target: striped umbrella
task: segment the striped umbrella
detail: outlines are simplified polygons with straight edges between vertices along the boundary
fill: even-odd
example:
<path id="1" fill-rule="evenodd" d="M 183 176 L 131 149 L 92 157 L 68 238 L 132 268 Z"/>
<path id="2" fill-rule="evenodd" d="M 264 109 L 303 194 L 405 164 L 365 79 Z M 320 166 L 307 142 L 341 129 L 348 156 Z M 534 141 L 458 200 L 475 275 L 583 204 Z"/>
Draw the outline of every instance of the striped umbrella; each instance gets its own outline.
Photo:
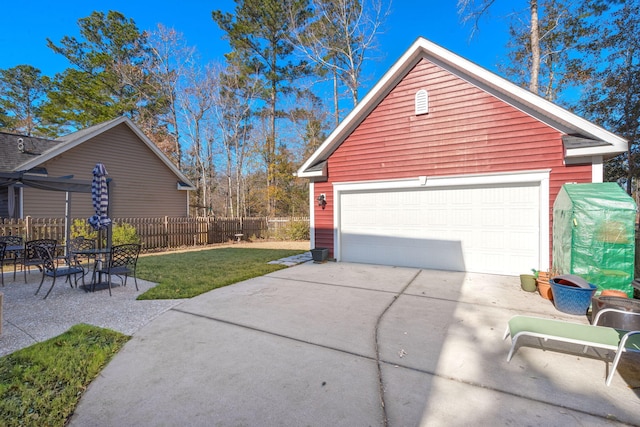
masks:
<path id="1" fill-rule="evenodd" d="M 108 174 L 105 167 L 102 163 L 98 163 L 93 170 L 92 193 L 92 200 L 94 209 L 96 214 L 89 218 L 88 223 L 96 230 L 100 230 L 105 228 L 111 223 L 111 219 L 108 216 L 108 206 L 109 202 L 108 193 L 107 180 L 106 175 Z"/>

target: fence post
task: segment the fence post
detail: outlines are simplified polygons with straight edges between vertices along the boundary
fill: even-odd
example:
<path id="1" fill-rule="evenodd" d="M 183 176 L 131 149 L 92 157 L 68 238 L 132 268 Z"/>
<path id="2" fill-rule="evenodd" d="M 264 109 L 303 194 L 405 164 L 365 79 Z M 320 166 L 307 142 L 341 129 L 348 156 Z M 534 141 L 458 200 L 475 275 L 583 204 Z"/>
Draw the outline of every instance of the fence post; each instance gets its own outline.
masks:
<path id="1" fill-rule="evenodd" d="M 166 248 L 168 247 L 169 237 L 168 217 L 169 216 L 164 216 L 164 247 Z"/>
<path id="2" fill-rule="evenodd" d="M 26 216 L 25 219 L 25 241 L 27 241 L 31 240 L 31 237 L 33 233 L 32 228 L 31 230 L 32 224 L 32 220 L 30 216 Z"/>

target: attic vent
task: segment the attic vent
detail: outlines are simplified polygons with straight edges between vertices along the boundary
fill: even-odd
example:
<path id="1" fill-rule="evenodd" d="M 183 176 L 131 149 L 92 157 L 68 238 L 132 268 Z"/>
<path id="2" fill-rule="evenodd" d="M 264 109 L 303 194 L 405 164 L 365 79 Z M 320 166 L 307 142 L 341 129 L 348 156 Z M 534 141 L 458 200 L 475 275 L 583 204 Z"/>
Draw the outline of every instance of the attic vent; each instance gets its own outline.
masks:
<path id="1" fill-rule="evenodd" d="M 24 143 L 23 138 L 18 138 L 17 141 L 17 148 L 19 152 L 24 153 L 25 149 L 25 147 Z"/>
<path id="2" fill-rule="evenodd" d="M 428 114 L 428 94 L 426 90 L 422 89 L 417 92 L 415 96 L 415 115 Z"/>

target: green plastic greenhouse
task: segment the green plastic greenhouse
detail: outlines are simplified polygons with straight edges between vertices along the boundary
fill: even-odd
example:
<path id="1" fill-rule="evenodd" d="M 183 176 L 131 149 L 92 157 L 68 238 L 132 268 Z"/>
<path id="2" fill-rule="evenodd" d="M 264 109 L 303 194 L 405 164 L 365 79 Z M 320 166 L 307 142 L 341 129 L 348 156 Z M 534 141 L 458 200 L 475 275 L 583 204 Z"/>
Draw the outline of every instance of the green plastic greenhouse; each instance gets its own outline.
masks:
<path id="1" fill-rule="evenodd" d="M 566 184 L 561 188 L 553 207 L 553 268 L 560 274 L 574 274 L 582 277 L 599 288 L 596 295 L 607 289 L 624 291 L 629 297 L 633 297 L 633 288 L 631 284 L 634 278 L 636 203 L 617 183 L 591 183 L 589 184 Z"/>

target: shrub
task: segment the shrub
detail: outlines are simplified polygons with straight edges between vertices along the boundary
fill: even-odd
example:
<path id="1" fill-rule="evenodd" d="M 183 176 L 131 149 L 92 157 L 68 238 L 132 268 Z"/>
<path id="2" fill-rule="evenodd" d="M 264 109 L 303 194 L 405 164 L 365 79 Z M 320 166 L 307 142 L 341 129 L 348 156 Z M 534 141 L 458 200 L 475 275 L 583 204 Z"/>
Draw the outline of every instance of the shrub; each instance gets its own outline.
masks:
<path id="1" fill-rule="evenodd" d="M 131 243 L 141 243 L 141 240 L 137 233 L 137 231 L 135 227 L 127 223 L 121 223 L 119 224 L 114 224 L 113 228 L 112 239 L 112 244 L 117 245 Z"/>
<path id="2" fill-rule="evenodd" d="M 293 241 L 304 240 L 308 240 L 310 235 L 310 229 L 308 221 L 290 221 L 287 225 L 278 229 L 274 232 L 269 234 L 275 239 L 278 240 L 286 240 Z"/>
<path id="3" fill-rule="evenodd" d="M 99 233 L 89 225 L 86 220 L 82 219 L 74 219 L 70 229 L 70 235 L 71 239 L 82 236 L 89 239 L 97 239 Z"/>
<path id="4" fill-rule="evenodd" d="M 141 243 L 141 239 L 138 235 L 135 227 L 127 223 L 114 223 L 112 229 L 112 244 L 117 245 L 129 243 Z M 98 232 L 91 227 L 84 219 L 74 219 L 70 231 L 71 237 L 72 239 L 80 236 L 90 239 L 98 239 Z M 104 241 L 103 245 L 107 243 Z"/>

